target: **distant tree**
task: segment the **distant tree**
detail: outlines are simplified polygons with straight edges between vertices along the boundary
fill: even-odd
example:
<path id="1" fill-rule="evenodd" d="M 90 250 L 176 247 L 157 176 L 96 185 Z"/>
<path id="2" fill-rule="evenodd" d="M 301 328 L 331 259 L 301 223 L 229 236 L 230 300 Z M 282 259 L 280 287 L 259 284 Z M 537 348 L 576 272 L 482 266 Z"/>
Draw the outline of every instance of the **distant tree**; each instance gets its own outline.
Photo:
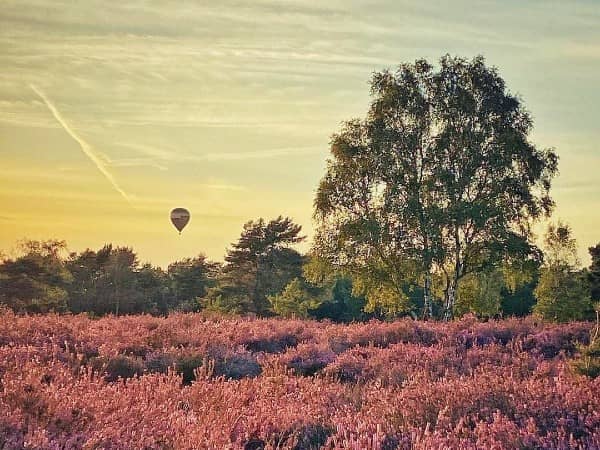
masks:
<path id="1" fill-rule="evenodd" d="M 534 258 L 526 259 L 516 259 L 508 263 L 503 264 L 501 268 L 503 282 L 500 294 L 500 314 L 504 316 L 525 316 L 531 313 L 536 300 L 533 292 L 538 283 L 540 267 L 542 263 L 542 253 L 536 252 Z"/>
<path id="2" fill-rule="evenodd" d="M 396 302 L 398 310 L 406 310 L 405 285 L 418 283 L 423 285 L 423 316 L 432 316 L 432 273 L 437 270 L 444 282 L 444 317 L 452 318 L 459 281 L 470 273 L 476 273 L 511 257 L 524 258 L 536 250 L 531 243 L 530 222 L 551 211 L 550 182 L 557 169 L 557 156 L 553 151 L 537 149 L 528 139 L 533 122 L 517 97 L 507 92 L 504 81 L 494 69 L 486 66 L 482 56 L 471 60 L 444 56 L 438 72 L 425 60 L 401 65 L 396 73 L 386 71 L 374 74 L 371 84 L 372 104 L 365 120 L 351 120 L 332 138 L 330 159 L 315 198 L 315 214 L 318 224 L 314 248 L 315 253 L 353 274 L 366 274 L 366 285 L 374 288 L 372 299 L 388 309 Z"/>
<path id="3" fill-rule="evenodd" d="M 323 300 L 319 295 L 321 292 L 317 289 L 313 289 L 299 278 L 294 278 L 284 289 L 281 293 L 268 296 L 269 303 L 271 304 L 272 311 L 276 314 L 283 317 L 288 317 L 307 318 L 313 310 L 319 307 Z"/>
<path id="4" fill-rule="evenodd" d="M 545 261 L 538 284 L 535 290 L 537 302 L 533 309 L 534 313 L 548 320 L 560 322 L 583 319 L 592 311 L 592 306 L 587 281 L 577 270 L 578 261 L 577 256 L 576 242 L 568 225 L 559 222 L 557 225 L 550 225 L 545 236 Z"/>
<path id="5" fill-rule="evenodd" d="M 137 313 L 146 311 L 147 305 L 143 293 L 139 288 L 137 274 L 139 264 L 136 253 L 129 247 L 113 247 L 112 244 L 107 244 L 96 252 L 88 249 L 80 254 L 72 254 L 67 264 L 74 277 L 74 282 L 70 291 L 70 309 L 74 312 L 91 312 L 98 315 L 110 313 L 119 314 Z"/>
<path id="6" fill-rule="evenodd" d="M 590 290 L 591 298 L 593 302 L 600 302 L 600 243 L 594 247 L 590 247 L 589 250 L 592 260 L 588 273 L 588 279 L 590 286 Z"/>
<path id="7" fill-rule="evenodd" d="M 521 290 L 526 286 L 530 285 L 534 280 L 535 272 L 539 264 L 536 260 L 516 261 L 511 264 L 504 264 L 500 267 L 491 267 L 483 271 L 469 274 L 463 278 L 458 294 L 456 305 L 456 315 L 462 315 L 468 313 L 472 313 L 479 317 L 486 318 L 496 317 L 500 315 L 515 315 L 515 311 L 505 310 L 509 298 L 513 303 L 513 307 L 518 311 L 527 311 L 521 315 L 531 312 L 531 307 L 535 302 L 531 286 L 529 291 L 531 299 L 523 297 L 527 291 Z M 514 304 L 521 301 L 527 303 L 522 305 Z"/>
<path id="8" fill-rule="evenodd" d="M 328 319 L 337 322 L 343 322 L 364 321 L 374 315 L 363 311 L 366 305 L 366 301 L 364 297 L 354 295 L 353 290 L 352 281 L 348 278 L 340 277 L 335 280 L 329 290 L 330 296 L 322 301 L 319 306 L 310 312 L 311 316 L 317 319 Z"/>
<path id="9" fill-rule="evenodd" d="M 501 292 L 501 312 L 503 316 L 512 316 L 523 317 L 531 314 L 536 301 L 534 291 L 538 283 L 539 275 L 538 273 L 535 278 L 513 290 L 504 287 Z"/>
<path id="10" fill-rule="evenodd" d="M 68 294 L 65 288 L 72 282 L 72 277 L 65 265 L 61 255 L 66 250 L 66 242 L 58 240 L 39 241 L 27 240 L 19 244 L 19 256 L 14 259 L 4 259 L 0 265 L 0 303 L 5 304 L 17 312 L 42 313 L 53 311 L 66 312 Z"/>
<path id="11" fill-rule="evenodd" d="M 107 305 L 103 296 L 103 287 L 104 269 L 112 250 L 112 246 L 107 245 L 97 251 L 98 252 L 88 249 L 80 253 L 72 252 L 66 264 L 74 279 L 69 288 L 69 310 L 75 313 L 90 312 L 97 314 L 106 314 L 111 308 Z"/>
<path id="12" fill-rule="evenodd" d="M 349 274 L 330 264 L 328 260 L 311 253 L 306 257 L 306 261 L 303 267 L 303 277 L 308 283 L 321 289 L 321 296 L 323 300 L 320 305 L 311 312 L 311 316 L 317 319 L 329 319 L 338 322 L 347 322 L 364 320 L 373 315 L 365 312 L 366 300 L 364 296 L 356 292 Z"/>
<path id="13" fill-rule="evenodd" d="M 172 296 L 170 308 L 189 310 L 195 310 L 199 308 L 198 299 L 204 297 L 207 293 L 208 289 L 215 285 L 215 279 L 220 267 L 218 263 L 215 263 L 208 260 L 205 255 L 201 254 L 194 258 L 187 258 L 173 263 L 168 266 L 169 287 Z"/>
<path id="14" fill-rule="evenodd" d="M 457 298 L 456 307 L 456 314 L 461 316 L 467 313 L 472 313 L 479 317 L 490 318 L 499 314 L 501 310 L 501 295 L 503 287 L 505 286 L 501 270 L 492 269 L 484 272 L 473 273 L 466 276 L 460 286 Z"/>
<path id="15" fill-rule="evenodd" d="M 136 274 L 137 284 L 141 297 L 144 302 L 143 312 L 154 314 L 167 314 L 171 306 L 171 302 L 172 298 L 169 286 L 169 278 L 167 273 L 160 267 L 155 267 L 148 263 L 140 267 Z"/>
<path id="16" fill-rule="evenodd" d="M 122 313 L 138 313 L 144 310 L 144 301 L 138 288 L 137 281 L 136 272 L 139 266 L 139 262 L 136 254 L 131 248 L 125 247 L 117 247 L 112 250 L 105 268 L 107 277 L 105 280 L 109 287 L 107 298 L 111 299 L 114 306 L 114 312 L 116 316 Z"/>
<path id="17" fill-rule="evenodd" d="M 301 226 L 293 223 L 290 218 L 280 216 L 268 222 L 261 218 L 255 221 L 250 221 L 245 224 L 239 240 L 229 249 L 225 258 L 226 263 L 221 272 L 218 281 L 218 286 L 209 291 L 205 303 L 208 308 L 227 312 L 242 313 L 250 312 L 265 316 L 271 314 L 271 306 L 268 300 L 268 296 L 280 293 L 290 281 L 301 276 L 302 272 L 303 256 L 291 247 L 305 239 L 300 233 Z"/>

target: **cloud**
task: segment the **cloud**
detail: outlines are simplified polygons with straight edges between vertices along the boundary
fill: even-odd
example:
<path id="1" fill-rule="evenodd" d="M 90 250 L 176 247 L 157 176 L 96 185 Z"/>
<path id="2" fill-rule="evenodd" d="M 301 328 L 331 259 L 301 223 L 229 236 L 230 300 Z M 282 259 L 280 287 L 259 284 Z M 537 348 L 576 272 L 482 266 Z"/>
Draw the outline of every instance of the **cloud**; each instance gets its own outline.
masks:
<path id="1" fill-rule="evenodd" d="M 322 151 L 327 148 L 323 146 L 307 146 L 303 147 L 290 147 L 270 149 L 256 151 L 238 152 L 209 153 L 202 155 L 198 155 L 197 160 L 217 161 L 247 160 L 254 159 L 265 159 L 296 154 L 303 154 L 309 152 L 317 152 Z"/>
<path id="2" fill-rule="evenodd" d="M 83 152 L 93 163 L 97 168 L 111 184 L 113 187 L 127 202 L 131 204 L 131 200 L 129 196 L 119 185 L 108 169 L 105 163 L 96 153 L 91 145 L 89 144 L 76 133 L 64 119 L 60 113 L 53 104 L 47 97 L 44 92 L 34 85 L 30 84 L 31 89 L 39 96 L 48 108 L 56 120 L 63 128 L 80 146 Z"/>
<path id="3" fill-rule="evenodd" d="M 222 190 L 239 191 L 244 191 L 248 189 L 242 185 L 222 184 L 211 183 L 209 184 L 201 184 L 200 186 L 204 187 L 208 189 Z"/>
<path id="4" fill-rule="evenodd" d="M 570 42 L 563 46 L 562 51 L 565 56 L 586 62 L 588 62 L 591 60 L 600 60 L 600 45 L 596 43 L 590 43 L 580 42 L 576 43 Z"/>
<path id="5" fill-rule="evenodd" d="M 166 166 L 142 159 L 136 158 L 130 158 L 126 159 L 110 160 L 110 167 L 151 167 L 161 171 L 167 171 L 168 169 Z"/>
<path id="6" fill-rule="evenodd" d="M 150 157 L 147 161 L 145 165 L 159 165 L 155 160 L 182 162 L 224 161 L 238 161 L 275 158 L 283 156 L 289 156 L 323 152 L 327 150 L 327 146 L 310 146 L 284 147 L 242 152 L 230 152 L 195 154 L 184 154 L 168 148 L 159 148 L 143 144 L 123 142 L 116 143 L 121 147 L 130 148 Z M 135 161 L 142 162 L 145 158 L 136 158 Z"/>

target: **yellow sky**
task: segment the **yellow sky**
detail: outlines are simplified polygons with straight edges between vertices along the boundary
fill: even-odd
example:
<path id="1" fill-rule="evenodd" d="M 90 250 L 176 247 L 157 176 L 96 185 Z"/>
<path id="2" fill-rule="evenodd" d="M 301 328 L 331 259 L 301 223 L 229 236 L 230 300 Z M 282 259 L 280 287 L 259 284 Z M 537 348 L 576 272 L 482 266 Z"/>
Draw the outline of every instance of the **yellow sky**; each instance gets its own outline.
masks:
<path id="1" fill-rule="evenodd" d="M 163 265 L 173 260 L 203 252 L 213 259 L 222 259 L 226 247 L 238 237 L 245 220 L 290 215 L 311 235 L 312 200 L 327 157 L 329 136 L 337 130 L 341 121 L 364 115 L 368 106 L 368 82 L 371 72 L 421 57 L 434 61 L 446 52 L 463 56 L 485 55 L 489 64 L 497 66 L 511 91 L 519 93 L 536 122 L 532 139 L 538 146 L 555 146 L 561 158 L 560 171 L 552 192 L 558 204 L 555 216 L 571 224 L 580 247 L 580 257 L 587 263 L 587 247 L 600 241 L 600 184 L 598 180 L 600 99 L 600 3 L 594 0 L 569 2 L 509 1 L 458 1 L 446 6 L 435 2 L 326 2 L 258 0 L 251 2 L 127 2 L 22 0 L 2 2 L 0 14 L 0 249 L 9 250 L 19 238 L 64 238 L 72 249 L 97 248 L 107 242 L 135 247 L 141 260 Z M 189 209 L 193 218 L 180 237 L 168 221 L 169 210 L 180 205 Z"/>

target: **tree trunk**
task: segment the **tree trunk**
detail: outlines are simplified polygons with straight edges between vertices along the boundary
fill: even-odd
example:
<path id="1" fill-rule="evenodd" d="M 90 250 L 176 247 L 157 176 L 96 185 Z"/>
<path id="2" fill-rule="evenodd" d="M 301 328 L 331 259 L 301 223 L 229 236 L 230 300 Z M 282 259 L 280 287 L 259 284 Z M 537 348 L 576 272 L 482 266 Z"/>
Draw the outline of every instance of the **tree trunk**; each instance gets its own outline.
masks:
<path id="1" fill-rule="evenodd" d="M 453 317 L 453 310 L 456 298 L 456 294 L 457 282 L 456 280 L 452 280 L 449 285 L 446 291 L 446 295 L 444 313 L 443 317 L 444 321 L 451 321 Z"/>
<path id="2" fill-rule="evenodd" d="M 444 315 L 444 321 L 450 321 L 453 317 L 453 311 L 456 298 L 456 294 L 458 286 L 458 282 L 463 269 L 462 263 L 460 255 L 461 243 L 459 233 L 459 229 L 457 225 L 455 225 L 454 232 L 454 241 L 455 249 L 454 268 L 452 277 L 447 284 Z"/>
<path id="3" fill-rule="evenodd" d="M 432 310 L 431 286 L 431 274 L 429 270 L 427 270 L 425 276 L 424 288 L 423 297 L 424 301 L 423 318 L 425 320 L 431 319 L 433 315 Z"/>

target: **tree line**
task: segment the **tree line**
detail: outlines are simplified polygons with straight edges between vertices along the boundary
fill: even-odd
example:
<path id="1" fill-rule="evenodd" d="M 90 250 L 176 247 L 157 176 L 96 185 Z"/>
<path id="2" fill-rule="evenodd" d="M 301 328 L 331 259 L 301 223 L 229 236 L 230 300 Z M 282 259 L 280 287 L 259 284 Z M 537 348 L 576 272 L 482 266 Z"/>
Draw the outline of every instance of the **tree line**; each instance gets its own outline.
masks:
<path id="1" fill-rule="evenodd" d="M 469 60 L 447 55 L 440 59 L 438 69 L 424 59 L 400 65 L 396 71 L 374 72 L 371 82 L 371 103 L 365 117 L 346 121 L 331 139 L 331 154 L 314 200 L 314 216 L 317 226 L 310 254 L 301 256 L 292 246 L 301 241 L 300 226 L 283 216 L 267 222 L 263 218 L 246 223 L 239 240 L 228 251 L 223 265 L 210 262 L 203 256 L 174 263 L 166 271 L 147 265 L 140 266 L 132 249 L 107 246 L 97 251 L 87 251 L 59 261 L 58 255 L 64 246 L 61 242 L 30 243 L 22 259 L 6 260 L 2 265 L 3 301 L 18 309 L 43 304 L 65 307 L 74 312 L 90 310 L 98 314 L 197 308 L 222 312 L 346 318 L 413 316 L 449 320 L 468 311 L 486 317 L 534 312 L 552 320 L 584 319 L 592 312 L 592 301 L 598 300 L 598 245 L 590 250 L 594 263 L 587 274 L 578 269 L 575 243 L 569 226 L 561 223 L 549 227 L 542 250 L 534 243 L 533 224 L 550 216 L 555 205 L 549 191 L 558 169 L 558 156 L 553 148 L 540 149 L 528 139 L 534 123 L 519 97 L 509 91 L 496 68 L 487 66 L 482 55 Z M 29 296 L 23 304 L 19 298 L 18 281 Z M 47 274 L 37 265 L 55 265 L 57 269 Z M 29 270 L 41 270 L 37 276 L 22 275 Z M 46 290 L 44 302 L 36 292 Z"/>
<path id="2" fill-rule="evenodd" d="M 309 258 L 291 247 L 305 238 L 300 235 L 301 227 L 288 218 L 279 217 L 270 221 L 260 219 L 246 223 L 239 239 L 227 252 L 224 263 L 211 261 L 202 254 L 174 262 L 165 269 L 147 263 L 141 264 L 134 249 L 107 244 L 97 250 L 87 249 L 81 252 L 68 252 L 65 240 L 19 241 L 16 257 L 5 257 L 0 264 L 0 303 L 20 313 L 88 313 L 95 316 L 145 313 L 161 315 L 176 311 L 207 311 L 231 314 L 253 314 L 264 317 L 277 315 L 303 317 L 328 318 L 341 321 L 361 320 L 374 315 L 363 312 L 364 299 L 353 295 L 350 281 L 341 276 L 330 283 L 310 284 L 304 274 Z"/>
<path id="3" fill-rule="evenodd" d="M 238 241 L 227 251 L 224 263 L 211 261 L 202 254 L 174 262 L 165 269 L 146 263 L 141 265 L 134 249 L 108 244 L 97 250 L 67 253 L 65 241 L 20 241 L 18 255 L 0 262 L 0 303 L 19 313 L 87 313 L 94 316 L 144 313 L 162 315 L 173 312 L 207 311 L 224 314 L 251 314 L 263 317 L 274 316 L 325 319 L 342 322 L 367 320 L 371 318 L 388 319 L 409 315 L 416 318 L 424 314 L 423 286 L 402 285 L 402 294 L 384 304 L 370 301 L 368 293 L 380 278 L 369 280 L 368 272 L 357 277 L 331 267 L 327 261 L 312 252 L 303 256 L 291 246 L 305 239 L 300 235 L 301 227 L 288 218 L 279 217 L 268 222 L 260 219 L 246 223 Z M 454 314 L 459 317 L 469 312 L 483 318 L 503 316 L 523 316 L 533 312 L 549 320 L 561 321 L 593 319 L 592 302 L 600 301 L 600 244 L 590 248 L 592 263 L 588 269 L 578 269 L 575 243 L 568 225 L 560 224 L 549 226 L 545 239 L 544 263 L 524 263 L 519 271 L 505 265 L 467 276 L 459 290 Z M 443 279 L 434 276 L 431 289 L 433 316 L 443 318 Z"/>

